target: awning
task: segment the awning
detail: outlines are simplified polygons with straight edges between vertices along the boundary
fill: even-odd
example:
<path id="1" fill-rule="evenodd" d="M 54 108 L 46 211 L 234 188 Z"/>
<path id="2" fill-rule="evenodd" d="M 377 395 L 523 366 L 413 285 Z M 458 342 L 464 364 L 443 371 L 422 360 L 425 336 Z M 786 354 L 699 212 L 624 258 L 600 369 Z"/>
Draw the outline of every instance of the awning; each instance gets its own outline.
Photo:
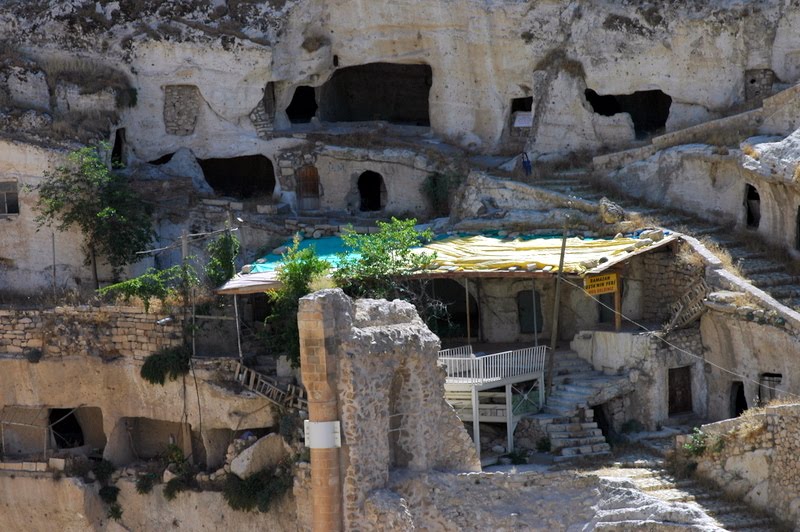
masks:
<path id="1" fill-rule="evenodd" d="M 506 236 L 488 235 L 445 235 L 424 246 L 415 249 L 419 252 L 436 252 L 436 257 L 429 269 L 415 275 L 426 278 L 491 277 L 549 277 L 558 272 L 562 240 L 561 236 L 519 236 L 512 238 Z M 564 267 L 565 274 L 580 277 L 601 272 L 632 257 L 676 241 L 676 236 L 670 235 L 656 242 L 631 236 L 608 239 L 597 239 L 573 237 L 567 239 Z M 251 273 L 240 273 L 218 290 L 218 294 L 245 294 L 262 292 L 279 288 L 281 284 L 277 279 L 277 271 L 281 266 L 282 255 L 270 254 L 245 269 Z M 301 242 L 301 248 L 314 246 L 319 256 L 336 265 L 344 249 L 340 237 L 327 237 L 318 239 L 308 239 Z"/>

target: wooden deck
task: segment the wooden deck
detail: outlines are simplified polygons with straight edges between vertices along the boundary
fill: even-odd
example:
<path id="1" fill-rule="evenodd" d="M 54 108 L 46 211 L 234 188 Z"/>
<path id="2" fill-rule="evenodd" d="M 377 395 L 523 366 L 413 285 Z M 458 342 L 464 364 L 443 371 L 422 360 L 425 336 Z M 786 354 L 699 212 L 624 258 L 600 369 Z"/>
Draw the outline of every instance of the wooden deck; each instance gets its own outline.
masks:
<path id="1" fill-rule="evenodd" d="M 524 347 L 492 353 L 474 352 L 472 346 L 462 346 L 439 351 L 438 365 L 446 369 L 445 398 L 454 408 L 463 421 L 473 421 L 473 439 L 480 456 L 480 422 L 506 423 L 507 428 L 507 451 L 513 451 L 513 429 L 524 414 L 538 412 L 544 405 L 544 372 L 547 349 L 543 346 L 533 347 Z"/>

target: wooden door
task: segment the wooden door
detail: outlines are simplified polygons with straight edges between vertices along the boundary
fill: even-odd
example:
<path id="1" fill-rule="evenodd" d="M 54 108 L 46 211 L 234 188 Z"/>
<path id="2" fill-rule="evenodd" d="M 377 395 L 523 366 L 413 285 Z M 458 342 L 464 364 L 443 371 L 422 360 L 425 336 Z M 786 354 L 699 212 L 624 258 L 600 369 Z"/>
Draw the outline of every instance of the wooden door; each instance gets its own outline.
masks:
<path id="1" fill-rule="evenodd" d="M 308 210 L 318 210 L 320 206 L 320 183 L 318 171 L 315 166 L 304 166 L 297 171 L 297 188 L 299 208 L 301 211 Z"/>
<path id="2" fill-rule="evenodd" d="M 676 414 L 687 413 L 692 412 L 691 377 L 691 366 L 685 366 L 685 367 L 670 369 L 668 376 L 668 390 L 669 397 L 668 412 L 670 416 Z"/>

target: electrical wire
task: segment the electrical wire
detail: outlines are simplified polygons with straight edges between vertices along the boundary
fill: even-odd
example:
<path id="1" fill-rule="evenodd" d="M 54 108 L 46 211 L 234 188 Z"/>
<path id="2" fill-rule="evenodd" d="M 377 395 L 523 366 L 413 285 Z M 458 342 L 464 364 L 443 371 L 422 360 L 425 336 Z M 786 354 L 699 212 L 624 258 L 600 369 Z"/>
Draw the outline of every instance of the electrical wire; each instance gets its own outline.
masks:
<path id="1" fill-rule="evenodd" d="M 581 286 L 572 282 L 562 277 L 562 281 L 574 287 L 579 289 L 602 306 L 610 310 L 615 314 L 619 314 L 622 318 L 643 330 L 643 331 L 657 335 L 662 342 L 679 352 L 700 360 L 722 371 L 740 379 L 757 385 L 761 388 L 771 390 L 800 399 L 800 395 L 773 387 L 767 385 L 731 370 L 708 360 L 704 356 L 695 354 L 668 341 L 664 336 L 658 335 L 658 331 L 654 331 L 649 329 L 644 325 L 632 319 L 608 305 L 592 295 Z"/>

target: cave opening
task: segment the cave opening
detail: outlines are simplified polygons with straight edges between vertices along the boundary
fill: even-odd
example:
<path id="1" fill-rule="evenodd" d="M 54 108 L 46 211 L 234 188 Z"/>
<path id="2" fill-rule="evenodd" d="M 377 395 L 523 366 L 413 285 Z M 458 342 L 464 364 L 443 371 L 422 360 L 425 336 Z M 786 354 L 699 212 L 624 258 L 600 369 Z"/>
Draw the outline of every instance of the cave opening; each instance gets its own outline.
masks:
<path id="1" fill-rule="evenodd" d="M 239 199 L 245 199 L 257 197 L 271 196 L 275 186 L 275 176 L 273 164 L 268 158 L 262 155 L 239 156 L 241 157 L 202 159 L 198 160 L 206 180 L 216 193 Z"/>
<path id="2" fill-rule="evenodd" d="M 125 128 L 118 128 L 115 133 L 115 138 L 111 156 L 112 166 L 116 168 L 120 168 L 125 166 L 125 156 L 124 152 L 125 146 Z"/>
<path id="3" fill-rule="evenodd" d="M 315 88 L 310 86 L 298 86 L 295 90 L 292 100 L 286 111 L 289 120 L 294 124 L 305 123 L 309 123 L 316 115 L 318 107 Z"/>
<path id="4" fill-rule="evenodd" d="M 759 227 L 761 214 L 760 209 L 760 196 L 757 190 L 753 185 L 747 184 L 746 187 L 745 206 L 746 213 L 746 224 L 748 228 L 754 229 Z"/>
<path id="5" fill-rule="evenodd" d="M 333 122 L 351 122 L 380 120 L 399 125 L 430 126 L 429 109 L 429 94 L 432 83 L 432 70 L 429 65 L 421 64 L 370 63 L 342 68 L 336 71 L 329 81 L 322 86 L 320 92 L 320 113 L 322 121 Z"/>
<path id="6" fill-rule="evenodd" d="M 360 200 L 360 211 L 379 211 L 385 207 L 387 198 L 387 192 L 383 178 L 379 173 L 372 171 L 366 171 L 360 175 L 357 183 Z"/>
<path id="7" fill-rule="evenodd" d="M 643 139 L 653 134 L 663 131 L 666 125 L 672 102 L 672 98 L 660 90 L 637 91 L 631 94 L 619 95 L 601 95 L 591 89 L 586 89 L 584 94 L 587 101 L 591 106 L 594 112 L 603 116 L 611 116 L 621 113 L 628 113 L 631 117 L 637 139 Z"/>
<path id="8" fill-rule="evenodd" d="M 51 431 L 57 448 L 61 449 L 74 448 L 83 446 L 85 442 L 83 431 L 74 411 L 70 409 L 52 408 L 49 413 L 49 423 L 51 426 Z"/>

